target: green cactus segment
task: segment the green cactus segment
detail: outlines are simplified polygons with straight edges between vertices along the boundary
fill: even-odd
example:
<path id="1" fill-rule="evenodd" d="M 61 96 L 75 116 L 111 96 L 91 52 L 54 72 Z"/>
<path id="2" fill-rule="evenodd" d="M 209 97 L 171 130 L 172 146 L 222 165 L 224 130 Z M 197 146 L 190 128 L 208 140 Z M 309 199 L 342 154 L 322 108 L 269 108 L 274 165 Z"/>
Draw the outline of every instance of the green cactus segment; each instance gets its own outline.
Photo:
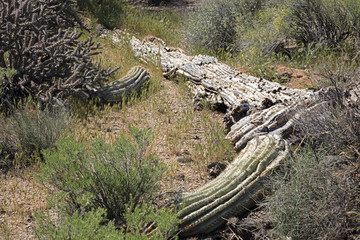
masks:
<path id="1" fill-rule="evenodd" d="M 226 219 L 234 215 L 240 215 L 247 212 L 252 208 L 259 197 L 262 189 L 261 180 L 269 174 L 288 155 L 289 151 L 287 142 L 282 139 L 280 135 L 269 134 L 256 137 L 248 142 L 247 146 L 243 149 L 237 157 L 218 178 L 199 189 L 193 193 L 184 194 L 182 200 L 184 207 L 179 214 L 181 221 L 180 227 L 182 236 L 189 236 L 201 233 L 207 233 L 224 223 Z"/>
<path id="2" fill-rule="evenodd" d="M 147 71 L 140 67 L 136 66 L 131 69 L 127 74 L 127 75 L 118 80 L 117 80 L 99 88 L 95 89 L 96 96 L 100 98 L 102 102 L 111 103 L 120 102 L 124 96 L 128 94 L 133 91 L 135 91 L 141 87 L 145 83 L 150 79 L 150 75 Z"/>

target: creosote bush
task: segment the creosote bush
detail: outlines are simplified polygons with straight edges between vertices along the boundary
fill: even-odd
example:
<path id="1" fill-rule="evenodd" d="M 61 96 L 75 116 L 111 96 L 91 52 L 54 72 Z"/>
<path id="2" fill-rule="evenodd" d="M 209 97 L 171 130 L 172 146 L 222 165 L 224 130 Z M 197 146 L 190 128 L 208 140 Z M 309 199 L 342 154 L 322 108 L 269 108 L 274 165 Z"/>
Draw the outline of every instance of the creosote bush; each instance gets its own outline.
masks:
<path id="1" fill-rule="evenodd" d="M 141 205 L 135 206 L 131 204 L 127 206 L 124 218 L 126 221 L 126 227 L 120 229 L 114 225 L 114 221 L 109 221 L 106 217 L 106 210 L 101 208 L 91 210 L 86 212 L 76 211 L 71 215 L 62 209 L 58 211 L 58 219 L 54 222 L 50 217 L 49 213 L 37 213 L 35 216 L 36 225 L 35 232 L 39 239 L 85 239 L 134 240 L 142 239 L 157 240 L 164 240 L 168 239 L 176 233 L 177 227 L 179 220 L 173 210 L 163 209 L 153 209 L 150 203 L 143 202 Z"/>
<path id="2" fill-rule="evenodd" d="M 200 7 L 190 14 L 189 20 L 187 21 L 186 28 L 185 37 L 189 43 L 193 45 L 196 49 L 207 48 L 211 50 L 230 49 L 233 45 L 236 38 L 236 32 L 237 18 L 239 14 L 238 8 L 235 0 L 223 0 L 221 1 L 213 0 L 202 1 Z"/>
<path id="3" fill-rule="evenodd" d="M 72 215 L 60 215 L 58 221 L 60 222 L 57 224 L 53 223 L 49 215 L 43 214 L 37 214 L 35 218 L 37 225 L 35 228 L 35 232 L 38 239 L 51 239 L 55 240 L 72 239 L 90 239 L 99 240 L 106 239 L 110 240 L 117 239 L 124 239 L 124 234 L 120 231 L 116 230 L 113 222 L 103 223 L 107 220 L 103 217 L 106 215 L 106 211 L 100 208 L 99 209 L 81 214 L 77 211 Z"/>
<path id="4" fill-rule="evenodd" d="M 77 3 L 80 9 L 88 12 L 94 17 L 95 17 L 98 22 L 99 23 L 105 26 L 106 28 L 111 29 L 121 26 L 123 10 L 123 6 L 124 4 L 119 1 L 115 0 L 104 0 L 100 1 L 96 0 L 78 0 Z"/>
<path id="5" fill-rule="evenodd" d="M 106 143 L 104 139 L 98 138 L 88 147 L 83 143 L 76 142 L 74 138 L 65 138 L 58 141 L 56 151 L 44 150 L 45 163 L 41 169 L 41 178 L 55 185 L 65 196 L 69 212 L 73 212 L 79 210 L 87 211 L 91 209 L 102 208 L 106 209 L 108 219 L 112 220 L 123 221 L 122 216 L 126 209 L 126 204 L 132 202 L 135 207 L 143 200 L 148 201 L 152 199 L 158 190 L 159 185 L 159 181 L 165 168 L 163 164 L 159 162 L 157 156 L 146 156 L 146 150 L 150 143 L 152 136 L 152 132 L 148 129 L 138 129 L 134 128 L 131 132 L 131 138 L 126 137 L 124 134 L 117 138 L 113 144 Z"/>

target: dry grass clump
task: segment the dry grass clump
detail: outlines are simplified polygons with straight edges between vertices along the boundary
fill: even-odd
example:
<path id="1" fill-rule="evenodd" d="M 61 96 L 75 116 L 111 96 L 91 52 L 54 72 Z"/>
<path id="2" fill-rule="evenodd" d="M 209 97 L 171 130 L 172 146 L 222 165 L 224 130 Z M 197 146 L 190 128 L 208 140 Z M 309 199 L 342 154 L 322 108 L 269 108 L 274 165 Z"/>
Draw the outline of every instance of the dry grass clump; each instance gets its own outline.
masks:
<path id="1" fill-rule="evenodd" d="M 41 159 L 41 151 L 53 147 L 56 141 L 71 123 L 71 118 L 68 112 L 62 109 L 56 109 L 41 111 L 29 101 L 25 106 L 20 107 L 12 112 L 9 116 L 5 117 L 0 120 L 0 158 L 1 156 L 0 169 L 5 171 L 13 167 L 23 167 L 27 165 L 31 159 Z"/>

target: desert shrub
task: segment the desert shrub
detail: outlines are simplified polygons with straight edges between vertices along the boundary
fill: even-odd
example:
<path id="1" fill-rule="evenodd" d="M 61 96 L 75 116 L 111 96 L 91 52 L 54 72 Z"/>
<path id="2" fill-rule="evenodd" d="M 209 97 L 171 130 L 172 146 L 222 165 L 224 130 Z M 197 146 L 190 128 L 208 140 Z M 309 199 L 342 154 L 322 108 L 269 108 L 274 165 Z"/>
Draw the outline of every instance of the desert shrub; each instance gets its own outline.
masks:
<path id="1" fill-rule="evenodd" d="M 146 2 L 150 5 L 154 5 L 157 6 L 171 2 L 171 0 L 149 0 Z"/>
<path id="2" fill-rule="evenodd" d="M 109 29 L 113 29 L 121 26 L 124 4 L 119 1 L 115 0 L 104 0 L 100 1 L 94 0 L 78 0 L 78 5 L 80 9 L 89 12 L 92 16 L 96 18 L 97 22 L 103 25 L 107 28 Z"/>
<path id="3" fill-rule="evenodd" d="M 65 200 L 69 207 L 69 212 L 73 212 L 78 209 L 86 211 L 91 209 L 102 208 L 106 209 L 108 219 L 122 220 L 122 215 L 126 210 L 125 204 L 132 202 L 134 207 L 144 200 L 150 201 L 158 189 L 159 185 L 159 180 L 164 170 L 164 165 L 158 162 L 158 158 L 151 156 L 146 156 L 146 150 L 150 143 L 152 136 L 150 129 L 132 129 L 130 139 L 123 134 L 117 138 L 113 144 L 106 143 L 104 139 L 98 138 L 87 148 L 85 144 L 76 142 L 74 138 L 65 138 L 58 141 L 56 151 L 44 150 L 45 163 L 41 169 L 41 178 L 54 185 L 66 195 Z"/>
<path id="4" fill-rule="evenodd" d="M 0 108 L 10 108 L 14 103 L 30 96 L 34 99 L 46 104 L 55 105 L 64 104 L 69 96 L 74 96 L 87 99 L 91 94 L 91 90 L 94 85 L 101 83 L 112 71 L 108 69 L 102 69 L 92 61 L 92 56 L 97 54 L 96 50 L 99 48 L 90 37 L 84 41 L 80 40 L 81 35 L 76 28 L 83 26 L 77 15 L 75 7 L 76 1 L 72 0 L 61 1 L 57 0 L 41 1 L 32 0 L 20 1 L 8 1 L 0 0 L 0 7 L 0 49 L 0 68 L 5 69 L 14 69 L 17 73 L 10 75 L 4 75 L 0 85 L 1 91 Z"/>
<path id="5" fill-rule="evenodd" d="M 164 240 L 168 239 L 175 234 L 180 220 L 178 219 L 176 214 L 176 210 L 170 210 L 165 208 L 159 209 L 153 209 L 150 203 L 143 202 L 137 206 L 133 206 L 133 204 L 128 205 L 127 209 L 124 215 L 126 222 L 126 235 L 127 239 L 151 239 L 155 240 L 159 239 Z M 134 211 L 130 211 L 131 208 Z"/>
<path id="6" fill-rule="evenodd" d="M 63 215 L 59 216 L 58 222 L 55 224 L 51 219 L 49 215 L 42 213 L 36 215 L 36 223 L 35 232 L 38 239 L 52 239 L 56 240 L 71 239 L 110 239 L 108 240 L 117 239 L 124 239 L 124 234 L 120 231 L 116 230 L 113 222 L 108 222 L 105 224 L 106 220 L 105 216 L 107 212 L 103 209 L 99 208 L 99 209 L 81 214 L 77 211 L 70 215 Z"/>
<path id="7" fill-rule="evenodd" d="M 27 104 L 13 111 L 11 115 L 4 117 L 0 120 L 0 154 L 2 160 L 0 164 L 0 167 L 10 168 L 14 162 L 17 166 L 22 166 L 27 164 L 33 154 L 40 156 L 41 150 L 52 148 L 55 144 L 56 140 L 60 137 L 71 122 L 71 118 L 68 112 L 62 109 L 47 109 L 43 111 L 40 110 L 29 101 Z"/>
<path id="8" fill-rule="evenodd" d="M 298 1 L 292 1 L 290 8 L 291 8 L 291 28 L 292 30 L 291 34 L 297 41 L 306 45 L 314 43 L 319 43 L 333 47 L 338 47 L 340 43 L 349 38 L 355 38 L 359 36 L 360 18 L 360 4 L 358 1 L 350 0 L 343 0 L 339 1 L 335 0 L 302 0 Z"/>
<path id="9" fill-rule="evenodd" d="M 292 59 L 292 54 L 287 47 L 289 44 L 289 39 L 287 35 L 289 27 L 287 23 L 289 15 L 289 9 L 285 7 L 281 7 L 274 5 L 269 5 L 268 8 L 258 10 L 258 11 L 251 15 L 244 15 L 238 18 L 239 22 L 237 29 L 238 37 L 236 41 L 235 47 L 239 53 L 236 57 L 244 66 L 247 66 L 249 71 L 257 76 L 265 78 L 269 80 L 276 80 L 276 75 L 275 71 L 271 71 L 269 66 L 274 60 L 287 59 Z"/>
<path id="10" fill-rule="evenodd" d="M 50 218 L 49 212 L 37 213 L 35 216 L 36 225 L 35 232 L 39 239 L 115 239 L 125 239 L 129 240 L 134 239 L 151 239 L 155 240 L 160 239 L 165 240 L 172 236 L 176 233 L 177 227 L 179 220 L 173 210 L 163 209 L 153 209 L 152 204 L 143 202 L 140 206 L 127 205 L 124 215 L 126 222 L 126 227 L 119 229 L 114 226 L 114 222 L 107 219 L 105 209 L 100 208 L 85 212 L 77 211 L 71 214 L 68 213 L 62 209 L 57 208 L 56 220 Z"/>
<path id="11" fill-rule="evenodd" d="M 186 30 L 185 37 L 190 44 L 192 44 L 195 49 L 200 49 L 207 48 L 211 50 L 219 50 L 236 51 L 236 41 L 239 36 L 241 37 L 238 33 L 238 27 L 245 27 L 243 26 L 251 27 L 254 16 L 257 12 L 265 7 L 271 6 L 265 0 L 225 0 L 217 1 L 212 0 L 208 1 L 202 1 L 199 7 L 192 13 L 190 15 L 185 28 Z"/>
<path id="12" fill-rule="evenodd" d="M 347 166 L 343 157 L 331 157 L 326 155 L 327 149 L 315 149 L 310 145 L 301 152 L 297 154 L 286 163 L 283 169 L 283 175 L 274 178 L 272 183 L 273 195 L 266 200 L 265 206 L 265 210 L 269 219 L 273 226 L 271 237 L 279 238 L 290 237 L 293 239 L 341 239 L 348 235 L 348 217 L 347 212 L 354 207 L 353 202 L 353 197 L 358 190 L 358 185 L 351 180 L 352 178 L 350 171 L 341 171 L 341 166 Z"/>
<path id="13" fill-rule="evenodd" d="M 185 36 L 188 42 L 196 48 L 203 48 L 205 47 L 213 50 L 220 49 L 228 49 L 232 47 L 236 38 L 236 29 L 237 17 L 240 15 L 235 1 L 231 0 L 223 0 L 219 1 L 213 0 L 208 1 L 202 1 L 201 6 L 191 14 L 185 28 L 186 30 Z"/>

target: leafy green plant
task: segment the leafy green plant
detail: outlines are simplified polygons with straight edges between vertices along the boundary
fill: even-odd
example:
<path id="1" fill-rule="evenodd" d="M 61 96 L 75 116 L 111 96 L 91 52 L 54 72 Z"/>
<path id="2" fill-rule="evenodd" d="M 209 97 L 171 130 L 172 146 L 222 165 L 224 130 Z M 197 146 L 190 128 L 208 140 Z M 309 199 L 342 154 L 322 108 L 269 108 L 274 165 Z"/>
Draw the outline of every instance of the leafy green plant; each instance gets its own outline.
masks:
<path id="1" fill-rule="evenodd" d="M 71 239 L 110 239 L 108 240 L 117 239 L 123 239 L 124 235 L 122 231 L 116 230 L 113 222 L 108 222 L 105 224 L 106 220 L 105 216 L 107 212 L 103 209 L 99 208 L 99 209 L 81 214 L 77 211 L 70 215 L 61 215 L 60 214 L 57 225 L 51 220 L 50 216 L 43 213 L 37 214 L 35 218 L 37 225 L 35 228 L 35 233 L 39 239 L 52 239 L 56 240 Z"/>
<path id="2" fill-rule="evenodd" d="M 131 203 L 126 205 L 126 211 L 123 216 L 126 222 L 126 227 L 120 229 L 116 228 L 113 221 L 109 221 L 106 217 L 106 210 L 101 208 L 91 210 L 86 212 L 78 211 L 70 214 L 62 208 L 58 208 L 58 213 L 56 221 L 50 218 L 49 212 L 35 213 L 35 219 L 36 223 L 35 232 L 39 239 L 110 239 L 125 239 L 129 240 L 148 239 L 152 240 L 163 239 L 168 239 L 176 233 L 177 227 L 179 220 L 173 210 L 165 209 L 153 209 L 152 204 L 144 202 L 136 207 Z"/>
<path id="3" fill-rule="evenodd" d="M 16 74 L 16 70 L 12 68 L 9 68 L 5 69 L 0 67 L 0 81 L 2 81 L 6 78 L 11 78 Z"/>
<path id="4" fill-rule="evenodd" d="M 165 208 L 159 209 L 153 209 L 150 203 L 143 202 L 141 205 L 135 206 L 131 203 L 127 206 L 127 210 L 124 215 L 127 225 L 127 238 L 132 239 L 153 239 L 155 240 L 160 239 L 164 240 L 168 239 L 176 233 L 177 227 L 180 221 L 177 217 L 176 213 L 174 213 L 174 210 L 170 210 Z M 131 208 L 134 211 L 130 211 Z"/>
<path id="5" fill-rule="evenodd" d="M 100 1 L 92 0 L 78 0 L 77 2 L 80 9 L 88 11 L 91 15 L 93 15 L 99 23 L 103 25 L 107 28 L 109 29 L 113 29 L 121 26 L 124 4 L 119 1 L 115 0 L 104 0 Z"/>
<path id="6" fill-rule="evenodd" d="M 152 132 L 148 129 L 141 129 L 134 128 L 131 132 L 131 138 L 126 137 L 124 134 L 117 138 L 113 144 L 106 143 L 104 139 L 98 138 L 88 147 L 83 143 L 76 142 L 74 138 L 69 138 L 59 139 L 56 151 L 44 151 L 45 163 L 41 169 L 41 178 L 55 185 L 56 187 L 67 195 L 66 200 L 68 204 L 70 212 L 80 209 L 87 210 L 100 207 L 106 209 L 108 219 L 122 220 L 122 215 L 126 210 L 125 204 L 132 202 L 135 206 L 144 200 L 148 201 L 155 195 L 159 185 L 159 180 L 165 168 L 164 164 L 160 163 L 156 157 L 152 156 L 146 156 L 146 150 L 149 145 L 152 138 Z"/>

